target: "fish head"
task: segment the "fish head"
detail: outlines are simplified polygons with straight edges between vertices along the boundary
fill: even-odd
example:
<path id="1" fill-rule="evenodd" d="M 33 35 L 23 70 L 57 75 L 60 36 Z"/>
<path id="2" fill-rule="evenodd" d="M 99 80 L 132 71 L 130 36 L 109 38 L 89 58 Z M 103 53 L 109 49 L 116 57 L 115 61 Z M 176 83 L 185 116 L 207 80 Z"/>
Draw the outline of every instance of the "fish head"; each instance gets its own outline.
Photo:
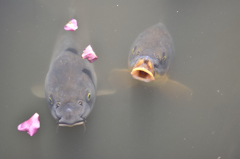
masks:
<path id="1" fill-rule="evenodd" d="M 166 28 L 163 24 L 159 23 L 145 30 L 144 32 L 140 33 L 133 44 L 129 53 L 128 64 L 129 68 L 132 70 L 131 74 L 135 79 L 146 82 L 149 82 L 153 81 L 157 78 L 161 78 L 166 75 L 167 72 L 169 68 L 170 62 L 173 56 L 174 52 L 174 48 L 173 43 L 171 37 Z"/>
<path id="2" fill-rule="evenodd" d="M 65 63 L 63 66 L 55 63 L 50 70 L 52 70 L 48 74 L 46 78 L 45 85 L 45 94 L 47 101 L 49 107 L 52 115 L 57 121 L 60 126 L 69 126 L 69 127 L 83 124 L 93 108 L 96 97 L 96 87 L 92 79 L 91 71 L 85 68 L 81 70 L 81 67 L 77 68 L 73 67 L 75 62 L 72 58 L 71 66 L 69 63 L 69 70 L 67 65 L 63 58 L 61 59 L 62 63 Z"/>
<path id="3" fill-rule="evenodd" d="M 95 95 L 96 97 L 95 91 L 90 91 L 89 87 L 80 87 L 82 88 L 77 91 L 70 92 L 58 90 L 61 88 L 57 88 L 56 91 L 49 94 L 46 94 L 46 98 L 52 114 L 53 116 L 57 121 L 60 127 L 61 126 L 71 126 L 80 125 L 84 123 L 87 117 L 91 111 L 93 107 L 95 100 Z"/>

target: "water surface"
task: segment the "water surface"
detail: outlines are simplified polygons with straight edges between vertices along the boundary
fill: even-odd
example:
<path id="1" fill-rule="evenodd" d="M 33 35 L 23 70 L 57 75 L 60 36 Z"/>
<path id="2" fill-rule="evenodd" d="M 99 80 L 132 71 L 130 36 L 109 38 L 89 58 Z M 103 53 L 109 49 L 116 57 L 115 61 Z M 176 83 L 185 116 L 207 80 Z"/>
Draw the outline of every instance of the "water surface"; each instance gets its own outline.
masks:
<path id="1" fill-rule="evenodd" d="M 187 102 L 181 102 L 164 96 L 164 92 L 160 91 L 156 88 L 152 88 L 141 85 L 121 91 L 117 91 L 114 95 L 98 97 L 93 110 L 87 120 L 85 133 L 83 127 L 64 128 L 60 127 L 56 133 L 56 124 L 49 111 L 45 100 L 34 96 L 31 91 L 31 87 L 38 84 L 43 84 L 48 69 L 51 56 L 59 30 L 70 19 L 69 15 L 71 3 L 57 0 L 50 1 L 40 0 L 33 1 L 29 0 L 16 1 L 0 1 L 1 24 L 0 35 L 0 47 L 1 51 L 0 68 L 1 93 L 0 98 L 1 109 L 0 113 L 1 133 L 0 152 L 3 158 L 90 158 L 134 158 L 138 159 L 151 158 L 171 159 L 175 158 L 194 159 L 235 159 L 240 158 L 240 124 L 239 74 L 240 62 L 239 46 L 240 40 L 240 1 L 207 0 L 201 1 L 154 0 L 142 1 L 133 0 L 129 1 L 101 1 L 96 0 L 86 1 L 80 1 L 76 5 L 80 29 L 84 30 L 83 39 L 87 39 L 83 45 L 91 44 L 99 57 L 95 63 L 95 69 L 98 76 L 98 89 L 110 88 L 106 77 L 112 68 L 127 68 L 127 58 L 130 47 L 137 35 L 147 28 L 157 23 L 161 22 L 165 24 L 173 39 L 176 53 L 169 71 L 169 77 L 191 88 L 193 92 L 192 100 Z M 17 132 L 17 125 L 31 116 L 36 112 L 40 113 L 41 128 L 35 136 L 31 137 L 24 132 Z"/>

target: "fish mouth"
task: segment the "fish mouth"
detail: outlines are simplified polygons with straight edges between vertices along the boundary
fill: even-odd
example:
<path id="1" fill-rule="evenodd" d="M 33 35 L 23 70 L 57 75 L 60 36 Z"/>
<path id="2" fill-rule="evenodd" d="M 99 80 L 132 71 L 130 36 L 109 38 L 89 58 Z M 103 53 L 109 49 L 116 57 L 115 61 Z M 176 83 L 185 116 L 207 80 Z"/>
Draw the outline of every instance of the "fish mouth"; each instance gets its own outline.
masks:
<path id="1" fill-rule="evenodd" d="M 82 121 L 72 124 L 68 124 L 60 123 L 57 125 L 67 127 L 71 127 L 79 125 L 84 125 L 86 123 L 83 121 Z"/>
<path id="2" fill-rule="evenodd" d="M 145 82 L 150 82 L 154 80 L 155 80 L 154 75 L 154 68 L 153 70 L 152 64 L 150 60 L 145 58 L 146 59 L 139 59 L 135 66 L 134 66 L 132 71 L 131 73 L 132 77 L 138 80 Z"/>

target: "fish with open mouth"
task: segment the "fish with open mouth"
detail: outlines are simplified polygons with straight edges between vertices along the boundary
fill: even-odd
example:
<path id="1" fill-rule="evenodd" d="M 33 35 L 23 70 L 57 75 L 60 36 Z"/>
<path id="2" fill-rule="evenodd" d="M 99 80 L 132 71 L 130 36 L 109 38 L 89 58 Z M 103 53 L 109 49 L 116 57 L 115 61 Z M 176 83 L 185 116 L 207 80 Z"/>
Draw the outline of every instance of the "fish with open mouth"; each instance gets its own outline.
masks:
<path id="1" fill-rule="evenodd" d="M 81 54 L 84 49 L 78 39 L 77 31 L 71 32 L 65 31 L 58 41 L 50 64 L 50 67 L 45 80 L 45 94 L 47 101 L 49 107 L 52 115 L 57 121 L 59 126 L 72 126 L 84 124 L 85 121 L 92 109 L 96 98 L 97 78 L 94 70 L 94 66 L 86 60 L 81 58 Z"/>
<path id="2" fill-rule="evenodd" d="M 111 71 L 109 80 L 112 84 L 118 86 L 116 87 L 123 88 L 128 87 L 136 84 L 136 80 L 141 81 L 140 83 L 145 85 L 157 87 L 162 90 L 167 91 L 172 95 L 176 97 L 182 98 L 181 96 L 185 95 L 189 97 L 191 96 L 192 90 L 183 85 L 177 82 L 169 79 L 167 74 L 174 54 L 174 48 L 172 39 L 167 29 L 162 23 L 159 23 L 153 26 L 152 26 L 139 34 L 135 41 L 132 45 L 129 53 L 128 62 L 128 70 L 124 69 L 117 69 Z M 134 81 L 131 79 L 137 79 Z"/>

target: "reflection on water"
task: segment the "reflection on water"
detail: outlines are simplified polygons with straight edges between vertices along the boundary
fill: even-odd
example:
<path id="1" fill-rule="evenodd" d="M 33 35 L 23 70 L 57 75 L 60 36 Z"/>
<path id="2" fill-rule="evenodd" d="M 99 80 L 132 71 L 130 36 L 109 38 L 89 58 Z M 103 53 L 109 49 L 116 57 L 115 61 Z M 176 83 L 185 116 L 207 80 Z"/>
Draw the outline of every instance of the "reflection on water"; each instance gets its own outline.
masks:
<path id="1" fill-rule="evenodd" d="M 1 35 L 0 41 L 1 49 L 1 97 L 1 133 L 2 139 L 0 152 L 6 158 L 98 158 L 145 158 L 149 157 L 169 159 L 176 158 L 190 159 L 195 158 L 226 158 L 230 159 L 239 158 L 240 154 L 238 150 L 240 146 L 239 136 L 240 132 L 239 124 L 240 120 L 239 93 L 240 86 L 239 81 L 240 56 L 238 49 L 240 34 L 239 8 L 240 2 L 236 1 L 221 1 L 217 0 L 207 1 L 178 1 L 174 0 L 166 1 L 113 1 L 109 2 L 91 1 L 80 2 L 74 6 L 78 8 L 76 12 L 79 19 L 79 29 L 87 30 L 82 39 L 89 38 L 93 47 L 99 58 L 94 64 L 98 77 L 98 89 L 110 88 L 106 77 L 112 68 L 127 68 L 127 58 L 130 47 L 137 35 L 148 27 L 160 22 L 166 25 L 174 41 L 176 54 L 169 71 L 170 78 L 190 87 L 193 91 L 192 101 L 186 102 L 181 102 L 165 98 L 163 92 L 157 89 L 140 85 L 116 92 L 116 94 L 97 98 L 95 106 L 86 123 L 87 129 L 85 133 L 83 127 L 64 128 L 60 127 L 56 130 L 56 124 L 49 111 L 45 100 L 34 96 L 31 92 L 31 86 L 43 84 L 49 64 L 59 29 L 69 20 L 69 13 L 74 12 L 67 7 L 73 4 L 63 1 L 24 1 L 10 2 L 6 1 L 1 2 L 0 9 L 2 26 L 0 31 Z M 17 125 L 36 112 L 40 114 L 41 127 L 35 136 L 30 137 L 25 133 L 17 131 Z"/>

